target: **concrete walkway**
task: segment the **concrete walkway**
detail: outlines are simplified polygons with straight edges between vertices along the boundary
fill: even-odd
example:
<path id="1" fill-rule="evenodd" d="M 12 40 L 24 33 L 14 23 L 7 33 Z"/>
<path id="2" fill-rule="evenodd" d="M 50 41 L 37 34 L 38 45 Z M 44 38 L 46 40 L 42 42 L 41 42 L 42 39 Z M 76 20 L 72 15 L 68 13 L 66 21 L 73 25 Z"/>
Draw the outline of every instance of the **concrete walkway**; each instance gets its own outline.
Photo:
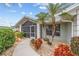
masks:
<path id="1" fill-rule="evenodd" d="M 26 39 L 24 40 L 16 46 L 16 47 L 13 53 L 13 56 L 40 56 L 31 48 L 30 43 L 30 39 Z"/>

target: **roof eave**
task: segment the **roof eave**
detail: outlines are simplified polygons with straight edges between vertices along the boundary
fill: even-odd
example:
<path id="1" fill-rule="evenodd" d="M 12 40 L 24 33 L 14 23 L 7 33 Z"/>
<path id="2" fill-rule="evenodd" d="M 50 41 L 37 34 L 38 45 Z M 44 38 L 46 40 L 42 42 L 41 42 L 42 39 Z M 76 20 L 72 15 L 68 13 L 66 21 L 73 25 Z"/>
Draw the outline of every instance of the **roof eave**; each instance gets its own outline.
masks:
<path id="1" fill-rule="evenodd" d="M 29 17 L 26 16 L 22 17 L 20 21 L 18 21 L 15 25 L 15 27 L 17 27 L 21 24 L 22 24 L 27 21 L 30 20 L 28 21 L 33 20 Z M 26 21 L 26 19 L 27 19 L 27 20 Z"/>

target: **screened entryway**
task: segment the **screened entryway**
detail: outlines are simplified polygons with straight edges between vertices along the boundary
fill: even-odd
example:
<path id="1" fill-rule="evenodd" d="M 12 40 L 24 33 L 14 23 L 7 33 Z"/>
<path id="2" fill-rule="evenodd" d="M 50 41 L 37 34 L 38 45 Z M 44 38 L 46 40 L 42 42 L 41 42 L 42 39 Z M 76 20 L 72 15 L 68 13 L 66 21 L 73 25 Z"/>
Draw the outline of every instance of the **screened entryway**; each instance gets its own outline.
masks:
<path id="1" fill-rule="evenodd" d="M 29 25 L 31 26 L 27 26 L 23 27 L 25 26 L 22 27 L 22 31 L 26 33 L 26 37 L 29 38 L 35 38 L 36 36 L 36 25 Z"/>
<path id="2" fill-rule="evenodd" d="M 36 38 L 37 34 L 37 29 L 36 31 L 37 25 L 35 23 L 29 22 L 25 22 L 27 23 L 23 24 L 21 28 L 22 32 L 25 32 L 26 34 L 26 38 Z"/>

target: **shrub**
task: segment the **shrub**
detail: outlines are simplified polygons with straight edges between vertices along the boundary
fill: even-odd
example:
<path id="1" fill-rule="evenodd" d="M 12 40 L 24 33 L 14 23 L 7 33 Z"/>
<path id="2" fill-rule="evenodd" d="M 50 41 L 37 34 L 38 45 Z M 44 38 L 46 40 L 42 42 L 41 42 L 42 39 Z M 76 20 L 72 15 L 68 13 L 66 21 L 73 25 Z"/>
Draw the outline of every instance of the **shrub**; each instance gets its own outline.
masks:
<path id="1" fill-rule="evenodd" d="M 46 40 L 48 45 L 52 45 L 52 44 L 49 40 L 48 38 L 44 38 L 44 40 L 45 42 Z"/>
<path id="2" fill-rule="evenodd" d="M 59 56 L 74 56 L 74 55 L 71 51 L 68 45 L 63 43 L 61 44 L 59 44 L 58 47 L 55 48 L 54 52 L 55 53 L 50 55 Z"/>
<path id="3" fill-rule="evenodd" d="M 52 42 L 47 41 L 48 45 L 52 45 Z"/>
<path id="4" fill-rule="evenodd" d="M 38 49 L 40 48 L 42 43 L 42 39 L 40 38 L 39 38 L 35 40 L 34 42 L 34 46 L 37 50 Z"/>
<path id="5" fill-rule="evenodd" d="M 10 47 L 14 44 L 15 40 L 15 36 L 13 31 L 11 30 L 13 29 L 7 28 L 0 28 L 0 53 L 4 51 L 8 48 Z"/>
<path id="6" fill-rule="evenodd" d="M 49 41 L 49 39 L 48 38 L 44 38 L 44 41 Z"/>
<path id="7" fill-rule="evenodd" d="M 32 39 L 31 42 L 33 45 L 35 40 L 33 39 Z"/>
<path id="8" fill-rule="evenodd" d="M 23 38 L 25 35 L 25 33 L 23 32 L 15 32 L 15 36 L 18 38 Z"/>
<path id="9" fill-rule="evenodd" d="M 22 32 L 23 37 L 26 37 L 26 33 L 24 32 Z"/>
<path id="10" fill-rule="evenodd" d="M 70 44 L 72 52 L 75 54 L 79 55 L 79 37 L 73 37 L 71 40 L 71 46 Z"/>

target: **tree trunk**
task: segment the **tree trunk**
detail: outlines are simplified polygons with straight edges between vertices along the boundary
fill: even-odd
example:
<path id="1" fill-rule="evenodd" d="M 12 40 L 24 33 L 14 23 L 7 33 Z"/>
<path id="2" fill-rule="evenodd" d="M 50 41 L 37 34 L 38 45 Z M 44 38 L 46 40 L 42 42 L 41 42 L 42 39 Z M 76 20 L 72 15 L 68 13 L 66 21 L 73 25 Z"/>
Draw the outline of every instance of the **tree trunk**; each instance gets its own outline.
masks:
<path id="1" fill-rule="evenodd" d="M 44 39 L 44 35 L 43 37 L 44 33 L 44 29 L 42 25 L 42 39 Z"/>
<path id="2" fill-rule="evenodd" d="M 56 28 L 55 17 L 53 17 L 52 20 L 52 42 L 54 37 L 55 36 Z"/>

